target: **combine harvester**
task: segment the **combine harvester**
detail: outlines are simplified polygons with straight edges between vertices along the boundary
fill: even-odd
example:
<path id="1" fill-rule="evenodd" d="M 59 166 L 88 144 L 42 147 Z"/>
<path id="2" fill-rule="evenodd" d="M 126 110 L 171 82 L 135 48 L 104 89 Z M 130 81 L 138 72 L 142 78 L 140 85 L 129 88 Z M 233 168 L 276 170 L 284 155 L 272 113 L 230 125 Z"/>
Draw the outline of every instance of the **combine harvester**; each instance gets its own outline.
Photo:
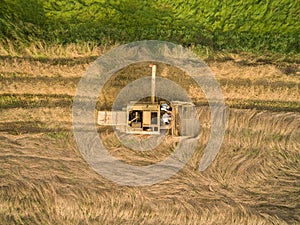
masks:
<path id="1" fill-rule="evenodd" d="M 191 102 L 175 101 L 157 100 L 155 94 L 156 69 L 156 65 L 149 65 L 152 67 L 151 90 L 151 100 L 149 101 L 128 102 L 126 107 L 123 108 L 122 111 L 98 111 L 97 124 L 101 126 L 115 126 L 116 129 L 127 134 L 140 134 L 157 135 L 165 132 L 170 135 L 175 136 L 185 136 L 194 137 L 198 135 L 200 130 L 199 122 L 194 121 L 199 119 L 197 116 L 195 105 Z"/>

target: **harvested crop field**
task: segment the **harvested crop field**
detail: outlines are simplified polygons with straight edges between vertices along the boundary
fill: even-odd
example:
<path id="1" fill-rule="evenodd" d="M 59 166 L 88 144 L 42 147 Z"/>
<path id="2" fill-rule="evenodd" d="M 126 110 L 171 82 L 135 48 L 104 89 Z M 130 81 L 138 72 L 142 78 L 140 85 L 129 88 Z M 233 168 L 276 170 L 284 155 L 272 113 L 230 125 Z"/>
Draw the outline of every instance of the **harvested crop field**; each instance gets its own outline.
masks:
<path id="1" fill-rule="evenodd" d="M 41 59 L 27 56 L 0 56 L 0 218 L 1 224 L 203 224 L 300 224 L 300 81 L 299 64 L 290 62 L 276 62 L 252 59 L 239 55 L 206 61 L 214 73 L 221 86 L 228 108 L 226 130 L 224 141 L 215 161 L 203 172 L 198 172 L 198 165 L 209 136 L 210 126 L 210 112 L 204 97 L 198 89 L 191 86 L 189 82 L 182 84 L 197 104 L 202 131 L 197 151 L 189 162 L 179 173 L 160 183 L 150 186 L 139 187 L 121 186 L 97 174 L 85 161 L 78 150 L 72 132 L 72 104 L 78 82 L 85 71 L 98 55 L 94 54 L 88 56 L 74 57 L 50 57 Z M 100 135 L 113 155 L 131 165 L 147 165 L 161 160 L 172 151 L 172 140 L 168 138 L 159 151 L 139 152 L 121 147 L 111 130 L 99 130 Z M 99 108 L 109 108 L 119 90 L 137 74 L 149 75 L 151 71 L 146 63 L 132 65 L 118 72 L 105 88 L 100 98 Z M 158 64 L 158 76 L 177 79 L 181 72 L 167 65 Z"/>

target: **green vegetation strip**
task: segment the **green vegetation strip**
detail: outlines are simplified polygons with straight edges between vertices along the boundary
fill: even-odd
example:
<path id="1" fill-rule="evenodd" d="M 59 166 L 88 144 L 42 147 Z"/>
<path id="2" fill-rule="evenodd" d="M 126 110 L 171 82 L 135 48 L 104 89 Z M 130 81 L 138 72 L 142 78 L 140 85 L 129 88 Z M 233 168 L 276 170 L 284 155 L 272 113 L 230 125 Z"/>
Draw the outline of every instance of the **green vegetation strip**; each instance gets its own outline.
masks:
<path id="1" fill-rule="evenodd" d="M 71 123 L 66 122 L 63 124 L 58 124 L 55 128 L 51 128 L 46 124 L 40 121 L 19 121 L 15 122 L 0 122 L 0 132 L 7 132 L 12 134 L 16 134 L 35 133 L 46 133 L 65 132 L 70 131 L 72 130 L 65 128 L 67 127 L 71 127 Z M 61 127 L 61 125 L 65 125 L 65 127 Z"/>
<path id="2" fill-rule="evenodd" d="M 71 107 L 72 105 L 73 100 L 73 96 L 67 95 L 58 95 L 54 94 L 44 95 L 40 94 L 36 95 L 30 94 L 3 94 L 1 95 L 0 96 L 0 109 L 17 108 L 27 108 L 48 107 Z"/>
<path id="3" fill-rule="evenodd" d="M 300 82 L 284 81 L 274 81 L 267 79 L 260 79 L 252 80 L 248 78 L 246 79 L 239 78 L 235 78 L 233 79 L 220 79 L 219 81 L 222 86 L 226 85 L 233 86 L 243 86 L 247 87 L 252 86 L 260 86 L 271 87 L 269 88 L 274 89 L 278 88 L 283 89 L 287 88 L 289 89 L 294 88 L 298 88 L 300 91 Z"/>
<path id="4" fill-rule="evenodd" d="M 21 95 L 13 94 L 2 94 L 0 97 L 0 109 L 19 108 L 27 108 L 50 107 L 72 107 L 73 100 L 73 96 L 67 95 L 58 95 L 54 94 L 50 95 L 41 95 L 25 94 Z M 283 111 L 300 112 L 300 101 L 283 101 L 261 100 L 257 100 L 235 99 L 226 99 L 225 101 L 227 106 L 231 108 L 248 109 L 252 109 L 276 111 Z M 208 105 L 207 101 L 204 99 L 195 101 L 197 106 Z M 87 107 L 89 102 L 83 98 L 82 101 Z"/>
<path id="5" fill-rule="evenodd" d="M 246 109 L 252 109 L 263 110 L 276 111 L 281 112 L 279 111 L 292 112 L 300 112 L 300 102 L 298 101 L 278 101 L 260 100 L 256 100 L 236 99 L 226 99 L 225 102 L 226 106 L 231 107 L 229 108 Z M 196 106 L 208 106 L 208 102 L 204 99 L 196 101 Z M 213 105 L 215 104 L 212 103 L 212 105 L 217 106 L 218 104 Z"/>
<path id="6" fill-rule="evenodd" d="M 8 77 L 4 77 L 0 72 L 0 83 L 2 83 L 6 85 L 18 82 L 19 83 L 34 83 L 32 84 L 41 83 L 45 83 L 50 86 L 57 85 L 75 85 L 79 82 L 80 78 L 81 77 L 49 77 L 45 76 L 37 77 L 14 77 L 16 76 Z"/>
<path id="7" fill-rule="evenodd" d="M 8 62 L 21 62 L 40 63 L 51 65 L 63 65 L 72 66 L 86 64 L 90 63 L 95 61 L 99 56 L 78 57 L 64 57 L 58 58 L 54 57 L 50 57 L 46 55 L 42 56 L 22 56 L 0 55 L 0 60 Z M 57 45 L 58 49 L 59 45 Z"/>

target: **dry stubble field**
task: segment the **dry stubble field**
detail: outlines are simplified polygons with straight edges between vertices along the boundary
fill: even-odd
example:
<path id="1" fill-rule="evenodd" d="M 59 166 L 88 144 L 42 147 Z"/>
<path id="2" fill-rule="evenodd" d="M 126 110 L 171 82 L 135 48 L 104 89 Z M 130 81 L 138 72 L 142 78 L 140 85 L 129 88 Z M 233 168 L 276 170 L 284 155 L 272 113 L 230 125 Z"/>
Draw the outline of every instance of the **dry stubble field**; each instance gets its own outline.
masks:
<path id="1" fill-rule="evenodd" d="M 300 87 L 299 64 L 290 62 L 276 62 L 247 58 L 247 56 L 233 55 L 206 61 L 219 80 L 228 107 L 226 132 L 223 144 L 215 161 L 206 171 L 200 173 L 196 169 L 209 136 L 210 124 L 210 112 L 200 91 L 188 83 L 183 83 L 198 106 L 202 132 L 197 150 L 190 162 L 177 174 L 161 183 L 152 186 L 138 187 L 120 186 L 100 176 L 87 165 L 76 146 L 72 132 L 72 102 L 78 81 L 86 69 L 102 52 L 94 50 L 81 55 L 72 49 L 68 49 L 75 55 L 66 55 L 48 52 L 48 56 L 43 58 L 33 57 L 29 54 L 10 56 L 3 53 L 0 59 L 0 224 L 206 224 L 300 224 L 300 218 L 300 112 Z M 111 154 L 130 164 L 137 165 L 147 165 L 161 160 L 172 151 L 174 143 L 169 139 L 158 149 L 146 152 L 135 152 L 120 145 L 110 129 L 99 132 L 105 144 L 110 150 Z M 121 71 L 108 83 L 101 100 L 100 108 L 109 107 L 119 88 L 137 74 L 149 74 L 149 68 L 145 69 L 145 64 L 131 66 Z M 181 80 L 180 71 L 165 65 L 158 65 L 158 75 Z"/>

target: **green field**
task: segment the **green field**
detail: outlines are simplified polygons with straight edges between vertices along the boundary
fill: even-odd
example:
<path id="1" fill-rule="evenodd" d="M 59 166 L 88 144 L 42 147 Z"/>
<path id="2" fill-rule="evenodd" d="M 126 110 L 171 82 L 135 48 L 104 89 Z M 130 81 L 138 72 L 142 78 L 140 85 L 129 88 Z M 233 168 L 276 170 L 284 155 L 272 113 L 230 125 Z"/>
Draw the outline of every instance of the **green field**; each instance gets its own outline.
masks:
<path id="1" fill-rule="evenodd" d="M 297 1 L 291 0 L 275 0 L 271 1 L 265 0 L 228 0 L 224 2 L 217 0 L 157 0 L 153 1 L 137 0 L 119 0 L 115 1 L 105 0 L 52 0 L 48 1 L 34 0 L 23 1 L 19 0 L 1 0 L 0 17 L 0 39 L 4 43 L 11 41 L 22 50 L 26 45 L 39 41 L 49 44 L 58 44 L 92 42 L 103 45 L 110 45 L 114 43 L 125 43 L 140 40 L 164 40 L 188 46 L 195 46 L 201 51 L 213 50 L 244 51 L 266 54 L 266 52 L 290 54 L 299 54 L 300 17 L 299 15 L 300 7 Z"/>

